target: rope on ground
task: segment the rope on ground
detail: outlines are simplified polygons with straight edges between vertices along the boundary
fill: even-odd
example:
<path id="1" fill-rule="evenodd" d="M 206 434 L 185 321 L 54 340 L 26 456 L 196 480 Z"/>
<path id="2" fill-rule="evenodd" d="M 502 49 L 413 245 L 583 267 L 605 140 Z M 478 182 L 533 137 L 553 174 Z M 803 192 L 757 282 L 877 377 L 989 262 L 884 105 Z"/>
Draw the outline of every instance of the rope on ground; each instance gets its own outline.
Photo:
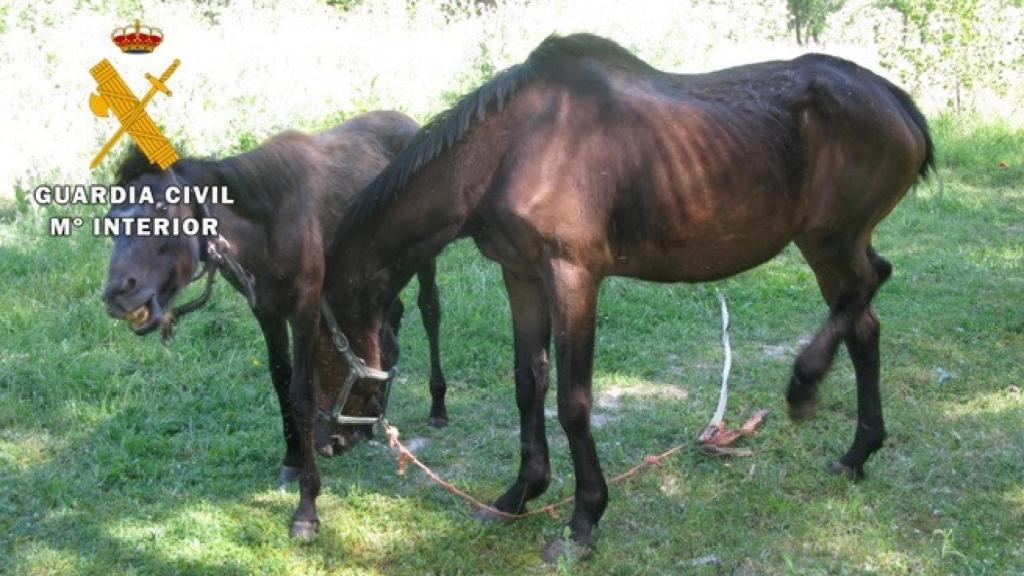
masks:
<path id="1" fill-rule="evenodd" d="M 728 446 L 739 437 L 752 434 L 767 413 L 766 409 L 758 411 L 739 429 L 728 429 L 723 421 L 728 395 L 728 381 L 732 359 L 729 335 L 729 314 L 724 296 L 718 292 L 722 314 L 722 340 L 725 354 L 719 403 L 709 425 L 699 436 L 698 447 L 705 454 L 743 456 L 752 454 L 750 450 L 734 448 Z M 573 495 L 538 509 L 522 513 L 511 513 L 503 511 L 481 501 L 444 479 L 421 461 L 401 442 L 399 430 L 386 420 L 381 419 L 389 445 L 396 454 L 399 475 L 404 475 L 410 462 L 417 467 L 431 480 L 452 494 L 468 502 L 474 508 L 504 519 L 521 519 L 545 514 L 557 519 L 557 509 L 574 501 Z M 636 475 L 644 469 L 656 466 L 669 457 L 689 447 L 689 443 L 682 443 L 672 447 L 658 454 L 645 456 L 640 463 L 609 480 L 609 484 L 620 483 Z"/>
<path id="2" fill-rule="evenodd" d="M 556 510 L 574 500 L 574 496 L 570 496 L 541 508 L 523 513 L 511 513 L 500 510 L 477 499 L 444 479 L 422 462 L 400 441 L 398 429 L 385 421 L 384 427 L 389 447 L 397 453 L 398 473 L 404 475 L 408 463 L 412 463 L 423 472 L 434 482 L 452 494 L 468 502 L 472 507 L 509 520 L 526 518 L 546 514 L 553 518 L 557 518 Z M 607 482 L 610 484 L 616 484 L 634 476 L 644 469 L 655 466 L 676 453 L 687 448 L 689 444 L 684 442 L 658 454 L 645 456 L 642 461 L 625 472 L 614 477 Z"/>
<path id="3" fill-rule="evenodd" d="M 729 330 L 730 326 L 730 318 L 724 295 L 720 292 L 716 292 L 720 302 L 722 319 L 722 343 L 724 350 L 724 358 L 722 374 L 722 380 L 719 398 L 719 402 L 710 422 L 709 427 L 721 424 L 724 418 L 728 397 L 728 379 L 730 374 L 732 359 Z"/>
<path id="4" fill-rule="evenodd" d="M 724 419 L 728 398 L 728 382 L 732 361 L 732 357 L 729 332 L 730 326 L 730 318 L 725 297 L 722 293 L 717 292 L 720 303 L 722 319 L 722 343 L 724 350 L 724 357 L 721 386 L 718 405 L 708 425 L 701 433 L 698 438 L 698 448 L 703 454 L 718 456 L 752 456 L 752 451 L 748 449 L 732 447 L 731 444 L 741 437 L 753 434 L 758 426 L 767 414 L 767 410 L 759 410 L 738 429 L 731 429 L 727 427 Z"/>

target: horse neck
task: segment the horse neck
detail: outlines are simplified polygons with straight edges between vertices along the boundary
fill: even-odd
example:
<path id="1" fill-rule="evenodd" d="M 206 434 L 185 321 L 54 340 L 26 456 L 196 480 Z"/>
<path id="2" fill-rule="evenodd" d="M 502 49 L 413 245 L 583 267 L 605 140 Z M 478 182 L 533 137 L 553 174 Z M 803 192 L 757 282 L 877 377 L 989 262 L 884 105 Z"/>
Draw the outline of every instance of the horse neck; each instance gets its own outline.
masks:
<path id="1" fill-rule="evenodd" d="M 247 268 L 251 270 L 262 270 L 267 268 L 264 261 L 267 257 L 266 245 L 267 227 L 263 222 L 241 215 L 228 205 L 208 203 L 207 207 L 211 217 L 217 219 L 217 234 L 230 244 L 233 255 Z"/>
<path id="2" fill-rule="evenodd" d="M 375 339 L 389 306 L 412 277 L 427 265 L 450 243 L 464 234 L 494 177 L 502 156 L 499 150 L 503 143 L 496 123 L 488 119 L 410 178 L 407 184 L 390 203 L 380 208 L 376 214 L 335 240 L 335 247 L 328 259 L 327 290 L 332 300 L 337 299 L 336 309 L 344 305 L 347 324 L 364 339 Z"/>
<path id="3" fill-rule="evenodd" d="M 266 270 L 265 261 L 268 257 L 266 249 L 268 233 L 266 223 L 244 215 L 234 208 L 234 204 L 225 204 L 208 202 L 205 206 L 210 216 L 217 220 L 217 234 L 229 242 L 234 257 L 238 259 L 243 266 L 250 270 Z M 207 186 L 222 186 L 226 184 L 213 176 L 218 161 L 199 160 L 191 162 L 189 169 L 191 173 L 184 178 L 192 185 Z M 228 196 L 237 202 L 237 195 L 245 191 L 228 189 Z M 199 210 L 194 210 L 195 215 L 199 216 Z"/>

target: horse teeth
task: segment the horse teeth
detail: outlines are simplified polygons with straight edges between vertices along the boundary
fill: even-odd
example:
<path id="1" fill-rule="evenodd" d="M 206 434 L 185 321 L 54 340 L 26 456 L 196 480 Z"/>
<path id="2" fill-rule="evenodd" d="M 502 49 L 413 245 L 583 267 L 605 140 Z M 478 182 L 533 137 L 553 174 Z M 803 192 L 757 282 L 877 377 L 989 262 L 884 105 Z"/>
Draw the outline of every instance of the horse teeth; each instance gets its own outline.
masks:
<path id="1" fill-rule="evenodd" d="M 130 322 L 133 327 L 137 328 L 143 325 L 149 319 L 149 311 L 147 306 L 143 305 L 128 313 L 125 317 L 126 320 Z"/>

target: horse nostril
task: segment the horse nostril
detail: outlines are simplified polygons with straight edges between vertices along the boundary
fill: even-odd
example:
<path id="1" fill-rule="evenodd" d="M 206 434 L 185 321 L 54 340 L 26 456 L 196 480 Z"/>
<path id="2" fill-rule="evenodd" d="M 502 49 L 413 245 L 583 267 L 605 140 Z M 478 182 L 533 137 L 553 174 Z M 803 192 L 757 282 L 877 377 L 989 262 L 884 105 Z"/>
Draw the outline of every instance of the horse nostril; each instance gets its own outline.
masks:
<path id="1" fill-rule="evenodd" d="M 109 304 L 113 304 L 119 297 L 128 296 L 138 290 L 139 286 L 136 278 L 130 276 L 122 280 L 111 279 L 107 284 L 104 290 L 103 299 Z"/>
<path id="2" fill-rule="evenodd" d="M 328 457 L 334 456 L 334 445 L 330 442 L 317 446 L 317 452 L 323 456 Z"/>

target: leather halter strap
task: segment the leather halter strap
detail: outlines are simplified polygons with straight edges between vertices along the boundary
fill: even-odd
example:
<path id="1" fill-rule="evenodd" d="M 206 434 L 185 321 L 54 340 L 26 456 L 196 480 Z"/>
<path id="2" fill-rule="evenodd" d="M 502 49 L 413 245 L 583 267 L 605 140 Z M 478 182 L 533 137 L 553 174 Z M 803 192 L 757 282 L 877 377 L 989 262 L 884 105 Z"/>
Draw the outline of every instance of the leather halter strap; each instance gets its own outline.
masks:
<path id="1" fill-rule="evenodd" d="M 341 425 L 372 425 L 384 419 L 390 394 L 391 384 L 397 371 L 396 367 L 387 372 L 368 366 L 365 361 L 354 353 L 347 338 L 341 329 L 331 308 L 326 299 L 322 299 L 320 304 L 321 314 L 331 334 L 333 345 L 349 367 L 349 371 L 329 411 L 318 411 L 318 417 L 322 420 Z M 361 379 L 369 379 L 384 382 L 385 386 L 380 416 L 349 416 L 342 413 L 356 382 Z"/>
<path id="2" fill-rule="evenodd" d="M 181 318 L 205 305 L 211 297 L 218 270 L 222 270 L 242 286 L 250 308 L 256 308 L 255 281 L 253 275 L 240 264 L 234 255 L 229 242 L 221 235 L 211 238 L 201 237 L 197 238 L 200 244 L 199 257 L 203 262 L 203 268 L 189 282 L 186 287 L 206 276 L 207 281 L 201 295 L 186 303 L 175 307 L 163 317 L 160 336 L 166 341 L 173 337 L 173 325 Z M 209 208 L 204 204 L 199 204 L 198 209 L 202 218 L 210 218 Z"/>

